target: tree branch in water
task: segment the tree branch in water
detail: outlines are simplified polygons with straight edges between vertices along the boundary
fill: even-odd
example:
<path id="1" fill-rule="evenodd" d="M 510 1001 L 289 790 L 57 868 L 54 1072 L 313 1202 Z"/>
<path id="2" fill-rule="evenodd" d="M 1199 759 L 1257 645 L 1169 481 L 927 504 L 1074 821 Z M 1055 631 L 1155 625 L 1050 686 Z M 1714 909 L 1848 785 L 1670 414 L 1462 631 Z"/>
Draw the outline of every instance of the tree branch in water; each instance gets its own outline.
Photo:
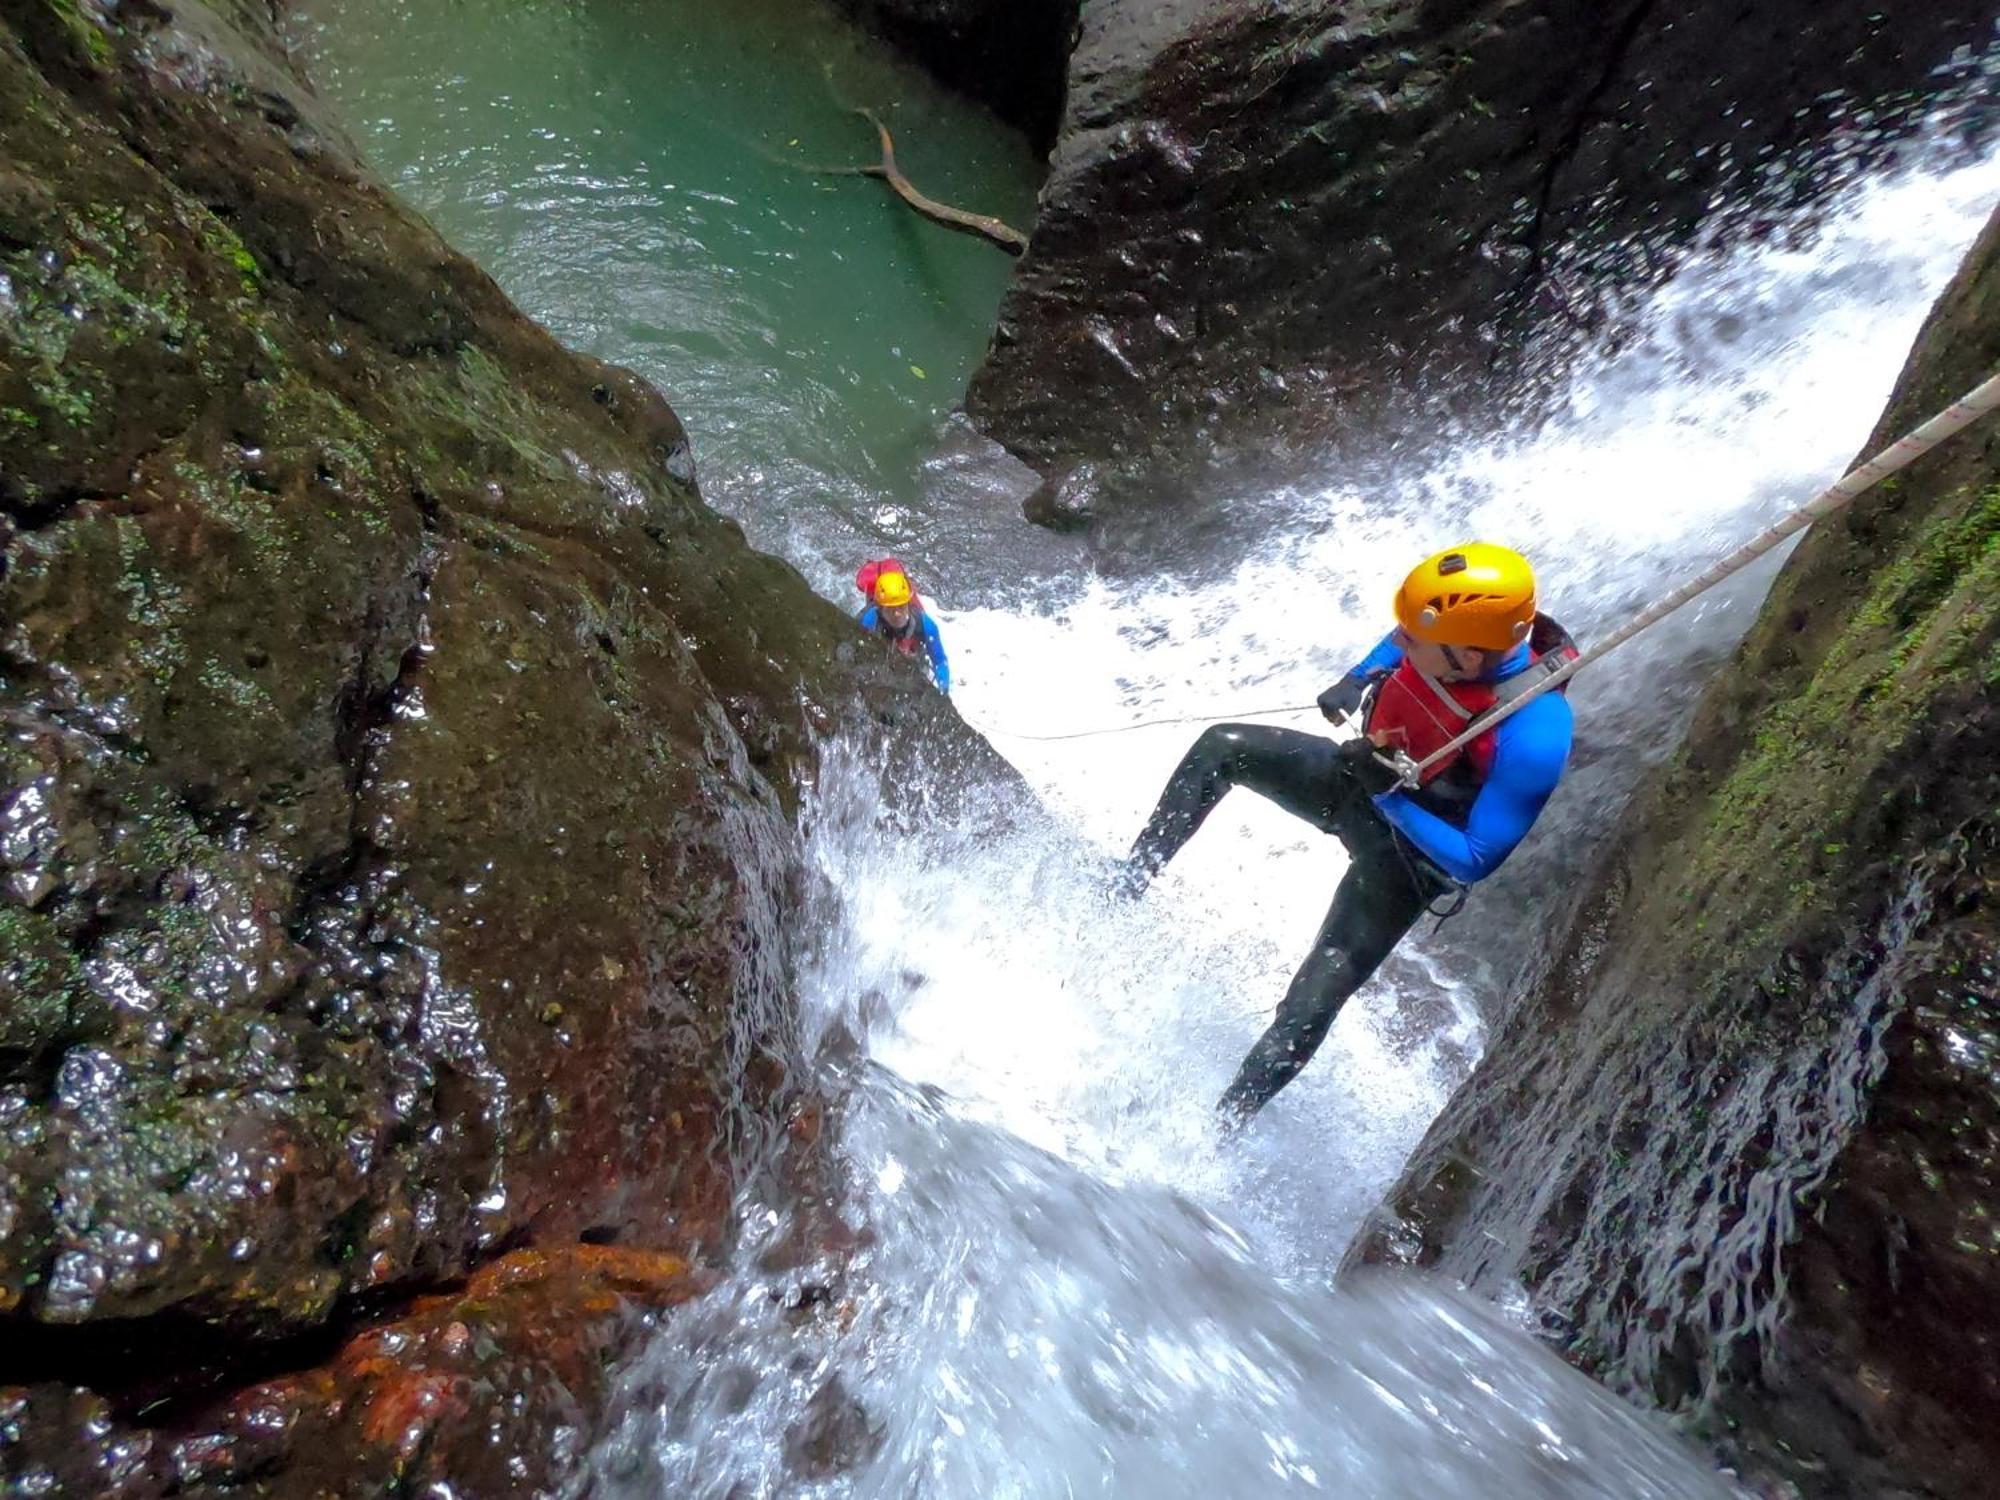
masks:
<path id="1" fill-rule="evenodd" d="M 970 213 L 930 198 L 913 185 L 896 164 L 892 132 L 871 110 L 857 108 L 854 112 L 871 122 L 878 132 L 882 155 L 880 164 L 857 166 L 818 166 L 786 162 L 789 167 L 824 175 L 853 175 L 874 177 L 884 181 L 912 209 L 941 226 L 980 236 L 1016 257 L 1026 250 L 1028 237 L 996 217 Z"/>

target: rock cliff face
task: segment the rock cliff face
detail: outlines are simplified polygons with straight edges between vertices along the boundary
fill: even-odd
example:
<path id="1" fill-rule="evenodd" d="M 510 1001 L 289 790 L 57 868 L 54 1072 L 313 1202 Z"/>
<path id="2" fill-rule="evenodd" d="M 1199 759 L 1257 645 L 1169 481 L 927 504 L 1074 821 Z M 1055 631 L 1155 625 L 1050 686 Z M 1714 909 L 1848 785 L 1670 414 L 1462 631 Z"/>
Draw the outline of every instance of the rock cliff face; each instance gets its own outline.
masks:
<path id="1" fill-rule="evenodd" d="M 1078 22 L 1081 0 L 838 0 L 840 6 L 872 31 L 904 50 L 946 83 L 983 102 L 1027 134 L 1038 153 L 1050 150 L 1062 112 L 1066 66 Z"/>
<path id="2" fill-rule="evenodd" d="M 1725 1453 L 1821 1497 L 1990 1495 L 2000 1443 L 2000 957 L 2000 709 L 2000 434 L 1990 423 L 1931 456 L 1802 541 L 1734 662 L 1710 686 L 1683 752 L 1635 808 L 1564 938 L 1499 1028 L 1483 1062 L 1426 1139 L 1358 1258 L 1427 1264 L 1491 1290 L 1525 1286 L 1551 1338 L 1581 1366 L 1638 1397 L 1695 1413 Z M 2000 217 L 1996 219 L 1931 317 L 1869 446 L 1871 451 L 2000 367 Z"/>
<path id="3" fill-rule="evenodd" d="M 70 1493 L 192 1493 L 240 1478 L 228 1432 L 292 1422 L 225 1399 L 250 1378 L 329 1359 L 349 1330 L 510 1251 L 542 1253 L 533 1308 L 570 1307 L 579 1349 L 616 1324 L 618 1300 L 684 1296 L 680 1274 L 582 1263 L 578 1244 L 700 1260 L 726 1245 L 731 1193 L 800 1088 L 787 1077 L 796 803 L 818 730 L 864 705 L 948 757 L 970 740 L 928 688 L 699 501 L 683 429 L 655 392 L 628 373 L 565 352 L 357 167 L 287 63 L 263 6 L 0 0 L 0 1274 L 0 1472 Z M 476 1431 L 512 1349 L 533 1383 L 537 1318 L 491 1288 L 440 1332 L 461 1362 L 431 1394 Z M 392 1379 L 386 1352 L 328 1365 L 330 1401 Z M 353 1430 L 393 1451 L 419 1417 L 409 1390 Z M 284 1444 L 259 1459 L 259 1483 L 283 1488 Z M 354 1492 L 377 1494 L 375 1458 L 356 1454 Z M 468 1324 L 486 1365 L 467 1373 Z"/>
<path id="4" fill-rule="evenodd" d="M 1988 44 L 1998 8 L 1989 0 L 1949 0 L 1916 8 L 1634 0 L 1313 0 L 1287 5 L 1214 0 L 1104 0 L 1085 7 L 1062 129 L 1032 239 L 967 402 L 976 423 L 1045 473 L 1108 458 L 1114 472 L 1275 433 L 1325 440 L 1325 428 L 1383 406 L 1428 374 L 1447 377 L 1443 405 L 1474 402 L 1471 376 L 1517 377 L 1529 335 L 1549 345 L 1601 325 L 1621 293 L 1657 278 L 1697 230 L 1717 231 L 1713 203 L 1731 202 L 1736 232 L 1759 232 L 1766 212 L 1805 202 L 1891 141 L 1918 101 L 1947 87 L 1953 54 Z"/>

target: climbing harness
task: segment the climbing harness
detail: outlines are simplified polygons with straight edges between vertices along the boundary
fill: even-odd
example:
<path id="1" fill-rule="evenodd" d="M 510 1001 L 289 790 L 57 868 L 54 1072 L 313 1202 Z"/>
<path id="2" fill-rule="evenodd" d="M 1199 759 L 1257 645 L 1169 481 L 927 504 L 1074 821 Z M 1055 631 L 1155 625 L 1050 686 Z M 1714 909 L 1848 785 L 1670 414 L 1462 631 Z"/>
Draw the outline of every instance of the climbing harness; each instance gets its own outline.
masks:
<path id="1" fill-rule="evenodd" d="M 1480 715 L 1463 732 L 1419 761 L 1398 751 L 1378 756 L 1408 789 L 1419 786 L 1428 770 L 1453 756 L 1544 693 L 1569 681 L 1578 671 L 1772 550 L 1780 543 L 1816 521 L 1837 512 L 1878 482 L 1912 463 L 1955 434 L 2000 407 L 2000 374 L 1994 375 L 1932 418 L 1849 472 L 1813 499 L 1645 610 L 1609 636 L 1540 678 L 1530 689 Z"/>
<path id="2" fill-rule="evenodd" d="M 1393 834 L 1392 844 L 1412 882 L 1420 891 L 1426 884 L 1438 887 L 1425 903 L 1424 912 L 1434 918 L 1433 935 L 1464 909 L 1471 893 L 1471 886 L 1448 875 L 1420 853 L 1399 831 Z M 1440 910 L 1439 901 L 1448 903 Z"/>

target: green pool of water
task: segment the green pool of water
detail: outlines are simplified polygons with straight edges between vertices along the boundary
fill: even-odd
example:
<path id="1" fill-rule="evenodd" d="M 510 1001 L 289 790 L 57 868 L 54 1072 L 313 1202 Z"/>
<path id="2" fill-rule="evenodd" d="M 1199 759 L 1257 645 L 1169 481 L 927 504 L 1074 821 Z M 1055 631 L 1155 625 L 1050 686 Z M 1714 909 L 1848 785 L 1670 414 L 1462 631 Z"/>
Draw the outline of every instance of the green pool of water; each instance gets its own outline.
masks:
<path id="1" fill-rule="evenodd" d="M 300 34 L 312 73 L 377 171 L 566 343 L 634 367 L 659 386 L 690 428 L 705 495 L 826 585 L 857 547 L 919 544 L 925 520 L 918 467 L 980 358 L 1013 262 L 990 244 L 923 222 L 872 178 L 815 175 L 802 167 L 877 160 L 873 128 L 851 109 L 875 108 L 896 132 L 899 164 L 931 196 L 1028 228 L 1042 168 L 1020 136 L 855 31 L 821 0 L 323 0 L 309 7 Z"/>

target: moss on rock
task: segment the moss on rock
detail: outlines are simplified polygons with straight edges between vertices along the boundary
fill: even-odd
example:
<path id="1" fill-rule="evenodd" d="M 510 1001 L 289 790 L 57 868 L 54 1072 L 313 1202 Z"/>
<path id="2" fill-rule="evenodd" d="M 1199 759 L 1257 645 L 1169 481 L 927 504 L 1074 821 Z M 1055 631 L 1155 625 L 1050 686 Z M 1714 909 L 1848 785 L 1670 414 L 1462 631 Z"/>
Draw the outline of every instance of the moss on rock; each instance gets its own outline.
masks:
<path id="1" fill-rule="evenodd" d="M 798 1082 L 789 983 L 797 851 L 792 819 L 822 730 L 848 721 L 896 725 L 897 753 L 987 770 L 995 764 L 907 664 L 854 646 L 852 623 L 700 502 L 679 420 L 636 376 L 566 352 L 356 165 L 284 60 L 262 6 L 89 7 L 0 0 L 0 1154 L 0 1381 L 33 1389 L 0 1424 L 0 1465 L 64 1442 L 32 1422 L 78 1420 L 102 1437 L 103 1404 L 62 1387 L 99 1386 L 132 1436 L 114 1348 L 241 1347 L 300 1338 L 357 1307 L 452 1281 L 505 1248 L 611 1240 L 719 1255 L 739 1172 L 727 1121 Z M 75 1445 L 111 1466 L 121 1439 Z"/>

